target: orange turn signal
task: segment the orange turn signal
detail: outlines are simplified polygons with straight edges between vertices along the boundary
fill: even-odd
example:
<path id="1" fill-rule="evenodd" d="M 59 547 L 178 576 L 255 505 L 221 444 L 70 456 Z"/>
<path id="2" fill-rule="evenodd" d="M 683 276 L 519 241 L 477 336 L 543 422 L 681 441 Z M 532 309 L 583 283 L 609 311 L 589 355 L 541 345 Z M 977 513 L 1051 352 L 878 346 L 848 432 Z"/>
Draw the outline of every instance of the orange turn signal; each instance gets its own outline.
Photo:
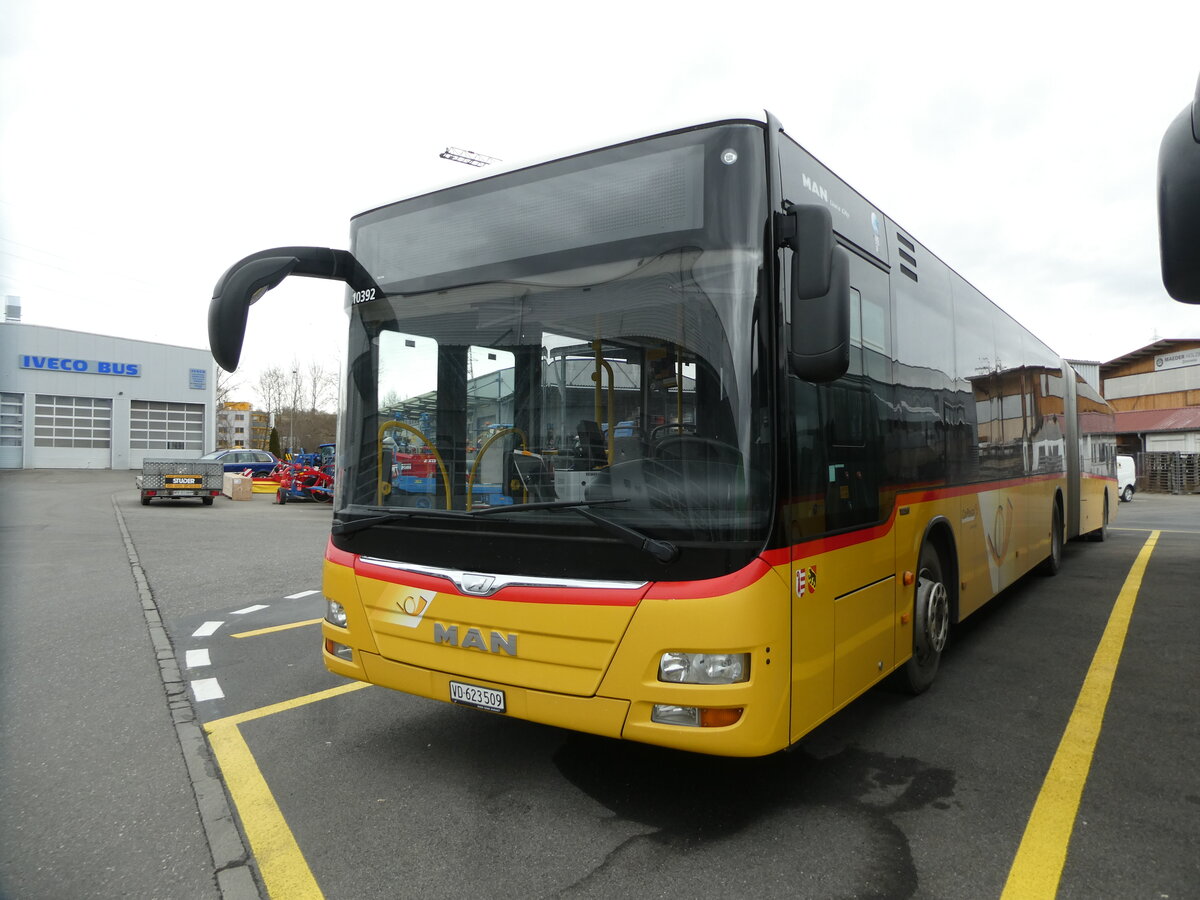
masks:
<path id="1" fill-rule="evenodd" d="M 740 719 L 744 708 L 700 708 L 700 727 L 721 727 L 736 724 Z"/>

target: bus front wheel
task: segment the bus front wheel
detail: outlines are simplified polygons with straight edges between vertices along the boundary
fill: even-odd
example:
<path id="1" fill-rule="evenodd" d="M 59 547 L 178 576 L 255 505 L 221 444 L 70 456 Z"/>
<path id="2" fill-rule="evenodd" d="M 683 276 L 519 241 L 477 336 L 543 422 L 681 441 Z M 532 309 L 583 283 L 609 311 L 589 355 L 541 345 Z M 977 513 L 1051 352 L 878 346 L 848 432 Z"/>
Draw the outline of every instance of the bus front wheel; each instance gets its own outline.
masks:
<path id="1" fill-rule="evenodd" d="M 914 601 L 913 628 L 913 654 L 903 669 L 905 685 L 912 694 L 919 694 L 928 689 L 933 683 L 948 636 L 950 620 L 950 597 L 943 580 L 941 560 L 936 550 L 927 543 L 920 553 Z"/>

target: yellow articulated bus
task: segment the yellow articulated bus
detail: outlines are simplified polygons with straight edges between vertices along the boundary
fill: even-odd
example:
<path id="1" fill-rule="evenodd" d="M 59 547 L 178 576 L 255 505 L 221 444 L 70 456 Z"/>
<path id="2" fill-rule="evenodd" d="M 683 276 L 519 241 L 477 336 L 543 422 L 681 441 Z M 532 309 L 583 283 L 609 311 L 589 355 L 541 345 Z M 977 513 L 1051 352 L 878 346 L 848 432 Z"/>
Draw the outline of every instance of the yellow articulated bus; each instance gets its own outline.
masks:
<path id="1" fill-rule="evenodd" d="M 323 655 L 331 672 L 405 692 L 580 731 L 717 755 L 759 756 L 785 748 L 882 679 L 895 675 L 918 693 L 932 684 L 952 626 L 1034 568 L 1054 574 L 1070 537 L 1102 537 L 1117 506 L 1112 418 L 1106 403 L 1064 361 L 792 140 L 768 113 L 672 130 L 535 165 L 499 172 L 363 213 L 351 221 L 350 251 L 288 246 L 250 255 L 221 277 L 209 312 L 215 359 L 229 371 L 238 364 L 249 304 L 289 274 L 345 281 L 348 328 L 333 527 L 325 557 Z"/>

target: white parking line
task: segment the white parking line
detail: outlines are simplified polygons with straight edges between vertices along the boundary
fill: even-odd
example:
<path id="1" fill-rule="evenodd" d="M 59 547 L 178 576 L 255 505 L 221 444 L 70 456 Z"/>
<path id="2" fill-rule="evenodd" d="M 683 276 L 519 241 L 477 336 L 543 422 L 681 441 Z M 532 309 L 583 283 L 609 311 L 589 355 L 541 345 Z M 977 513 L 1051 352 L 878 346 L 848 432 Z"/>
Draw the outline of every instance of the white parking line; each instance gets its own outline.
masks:
<path id="1" fill-rule="evenodd" d="M 232 612 L 231 614 L 238 615 L 244 615 L 253 612 L 268 608 L 268 606 L 263 604 L 257 604 L 241 609 Z"/>
<path id="2" fill-rule="evenodd" d="M 194 632 L 191 637 L 205 637 L 210 636 L 216 632 L 223 625 L 223 621 L 207 621 Z"/>
<path id="3" fill-rule="evenodd" d="M 208 700 L 224 698 L 224 694 L 216 678 L 211 678 L 207 679 L 200 679 L 191 681 L 191 686 L 195 700 L 201 702 Z"/>
<path id="4" fill-rule="evenodd" d="M 307 590 L 284 597 L 283 599 L 290 600 L 300 599 L 320 592 L 317 590 Z"/>
<path id="5" fill-rule="evenodd" d="M 185 658 L 185 664 L 188 669 L 209 666 L 211 662 L 208 649 L 195 649 L 186 651 Z"/>

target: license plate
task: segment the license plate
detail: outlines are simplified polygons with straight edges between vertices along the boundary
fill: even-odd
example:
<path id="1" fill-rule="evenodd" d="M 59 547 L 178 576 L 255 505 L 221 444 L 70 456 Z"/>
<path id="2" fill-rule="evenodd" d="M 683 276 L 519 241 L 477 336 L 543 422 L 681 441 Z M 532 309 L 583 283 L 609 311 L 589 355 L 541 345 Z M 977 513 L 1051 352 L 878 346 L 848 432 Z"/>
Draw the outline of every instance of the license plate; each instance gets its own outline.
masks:
<path id="1" fill-rule="evenodd" d="M 506 712 L 505 695 L 503 691 L 480 687 L 455 681 L 449 682 L 451 700 L 456 703 L 496 712 Z"/>

